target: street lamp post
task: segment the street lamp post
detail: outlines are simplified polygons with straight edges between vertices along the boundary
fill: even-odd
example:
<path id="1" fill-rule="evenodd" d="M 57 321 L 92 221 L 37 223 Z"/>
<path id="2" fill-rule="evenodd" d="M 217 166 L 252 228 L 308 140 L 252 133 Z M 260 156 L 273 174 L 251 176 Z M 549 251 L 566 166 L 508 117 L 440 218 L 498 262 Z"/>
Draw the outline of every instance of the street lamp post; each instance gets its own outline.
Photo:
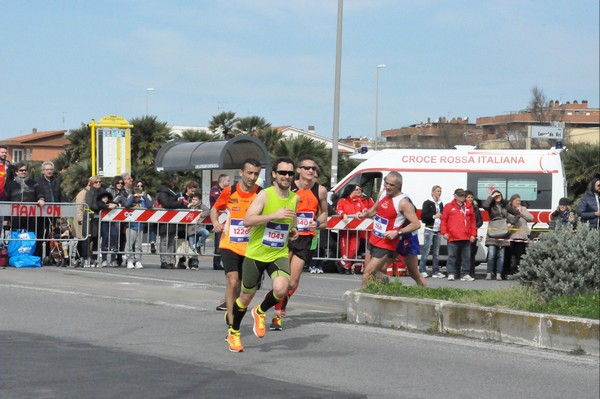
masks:
<path id="1" fill-rule="evenodd" d="M 148 92 L 153 91 L 155 91 L 155 88 L 147 88 L 146 91 L 146 115 L 148 115 Z"/>
<path id="2" fill-rule="evenodd" d="M 378 128 L 378 90 L 379 86 L 378 83 L 379 69 L 384 68 L 387 66 L 384 64 L 380 64 L 376 66 L 376 108 L 375 129 L 375 150 L 378 150 L 378 139 L 379 135 Z"/>

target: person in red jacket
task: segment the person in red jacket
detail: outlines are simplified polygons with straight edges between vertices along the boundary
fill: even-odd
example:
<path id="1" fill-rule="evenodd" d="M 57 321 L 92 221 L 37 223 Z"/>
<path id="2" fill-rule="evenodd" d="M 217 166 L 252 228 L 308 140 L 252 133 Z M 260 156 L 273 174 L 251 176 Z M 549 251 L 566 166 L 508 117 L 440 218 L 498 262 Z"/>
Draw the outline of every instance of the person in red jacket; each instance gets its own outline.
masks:
<path id="1" fill-rule="evenodd" d="M 448 280 L 451 281 L 455 280 L 455 267 L 458 253 L 460 252 L 461 259 L 470 260 L 471 243 L 476 240 L 476 223 L 474 209 L 472 205 L 466 200 L 466 192 L 461 188 L 454 190 L 454 200 L 444 206 L 442 214 L 441 227 L 441 234 L 448 242 L 447 247 L 448 253 L 447 266 Z M 469 269 L 464 266 L 462 281 L 474 281 L 474 278 L 469 275 Z"/>
<path id="2" fill-rule="evenodd" d="M 355 217 L 358 212 L 364 212 L 374 205 L 372 198 L 363 195 L 363 191 L 360 185 L 350 184 L 344 188 L 342 198 L 337 202 L 336 212 L 346 223 L 349 217 Z M 340 247 L 341 259 L 340 264 L 345 274 L 352 274 L 352 259 L 356 258 L 360 239 L 366 239 L 366 232 L 354 230 L 342 230 L 340 236 Z"/>

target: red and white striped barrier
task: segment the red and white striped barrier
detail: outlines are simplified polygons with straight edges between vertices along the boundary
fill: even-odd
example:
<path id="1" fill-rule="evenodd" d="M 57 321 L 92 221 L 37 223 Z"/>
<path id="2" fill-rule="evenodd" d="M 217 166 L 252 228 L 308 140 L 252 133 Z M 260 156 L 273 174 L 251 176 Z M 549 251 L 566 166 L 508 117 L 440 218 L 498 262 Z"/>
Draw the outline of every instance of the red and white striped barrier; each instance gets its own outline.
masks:
<path id="1" fill-rule="evenodd" d="M 327 226 L 328 229 L 339 230 L 372 230 L 373 220 L 371 219 L 365 219 L 349 218 L 347 222 L 342 218 L 334 216 L 332 217 L 328 217 Z"/>
<path id="2" fill-rule="evenodd" d="M 118 208 L 120 209 L 104 210 L 101 213 L 101 221 L 106 222 L 131 222 L 154 223 L 181 223 L 183 224 L 210 223 L 210 218 L 201 218 L 201 211 L 189 210 L 150 209 L 128 209 Z"/>

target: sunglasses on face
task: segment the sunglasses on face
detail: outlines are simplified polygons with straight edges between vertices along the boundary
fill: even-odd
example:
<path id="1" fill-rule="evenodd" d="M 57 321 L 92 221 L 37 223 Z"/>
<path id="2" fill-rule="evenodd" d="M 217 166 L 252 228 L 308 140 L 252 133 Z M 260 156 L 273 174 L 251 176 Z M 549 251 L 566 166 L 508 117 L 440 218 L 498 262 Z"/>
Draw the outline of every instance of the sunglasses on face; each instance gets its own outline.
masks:
<path id="1" fill-rule="evenodd" d="M 290 177 L 294 176 L 295 172 L 293 171 L 281 171 L 277 170 L 276 173 L 281 176 L 290 176 Z"/>
<path id="2" fill-rule="evenodd" d="M 305 170 L 311 170 L 316 171 L 317 169 L 317 167 L 315 166 L 299 166 L 299 168 L 301 168 Z"/>
<path id="3" fill-rule="evenodd" d="M 20 169 L 17 171 L 22 172 L 27 172 L 27 169 Z"/>

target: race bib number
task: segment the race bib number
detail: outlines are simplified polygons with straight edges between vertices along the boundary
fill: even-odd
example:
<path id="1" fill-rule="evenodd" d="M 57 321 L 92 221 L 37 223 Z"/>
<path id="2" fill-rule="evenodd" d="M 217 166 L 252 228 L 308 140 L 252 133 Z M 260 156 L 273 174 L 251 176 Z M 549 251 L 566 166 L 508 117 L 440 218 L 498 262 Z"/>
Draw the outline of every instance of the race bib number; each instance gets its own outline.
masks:
<path id="1" fill-rule="evenodd" d="M 288 223 L 268 222 L 266 225 L 263 237 L 262 244 L 269 247 L 274 248 L 284 248 L 288 238 L 290 225 Z"/>
<path id="2" fill-rule="evenodd" d="M 298 212 L 296 215 L 297 228 L 298 232 L 304 232 L 309 230 L 309 226 L 310 222 L 314 220 L 314 212 Z"/>
<path id="3" fill-rule="evenodd" d="M 250 228 L 244 227 L 243 223 L 243 219 L 230 219 L 229 236 L 229 241 L 233 243 L 240 243 L 249 242 Z"/>
<path id="4" fill-rule="evenodd" d="M 374 218 L 373 227 L 373 233 L 376 237 L 383 238 L 384 238 L 384 234 L 387 230 L 388 222 L 388 220 L 376 215 Z"/>

